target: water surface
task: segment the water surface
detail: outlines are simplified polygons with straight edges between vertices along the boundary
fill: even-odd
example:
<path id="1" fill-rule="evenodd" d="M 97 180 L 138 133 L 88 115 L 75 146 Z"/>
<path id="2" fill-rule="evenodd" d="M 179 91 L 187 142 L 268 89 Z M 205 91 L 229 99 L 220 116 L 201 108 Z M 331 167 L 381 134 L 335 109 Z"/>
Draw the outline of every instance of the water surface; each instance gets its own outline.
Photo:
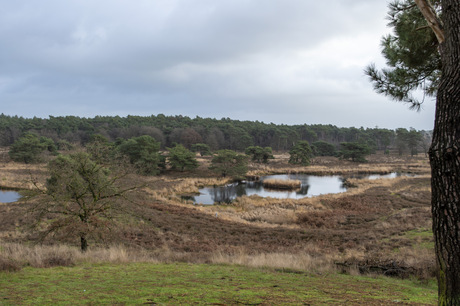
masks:
<path id="1" fill-rule="evenodd" d="M 8 203 L 15 202 L 21 197 L 19 193 L 16 191 L 6 190 L 0 189 L 0 203 Z"/>
<path id="2" fill-rule="evenodd" d="M 212 187 L 206 187 L 199 190 L 200 195 L 186 198 L 198 204 L 230 203 L 238 197 L 256 195 L 263 197 L 269 197 L 281 199 L 298 199 L 330 193 L 336 193 L 345 192 L 347 188 L 343 185 L 344 179 L 340 176 L 317 176 L 301 174 L 288 174 L 284 175 L 274 175 L 261 177 L 260 181 L 250 181 L 243 183 L 235 183 L 224 186 Z M 301 188 L 293 191 L 266 189 L 263 185 L 264 179 L 279 179 L 284 180 L 288 179 L 301 181 Z"/>
<path id="3" fill-rule="evenodd" d="M 269 197 L 281 199 L 298 199 L 326 194 L 333 194 L 345 192 L 348 189 L 343 185 L 347 177 L 338 175 L 328 176 L 320 176 L 301 174 L 283 174 L 279 175 L 273 175 L 261 177 L 259 181 L 250 181 L 243 183 L 235 183 L 224 186 L 210 187 L 206 187 L 199 190 L 200 195 L 183 197 L 184 199 L 191 200 L 196 204 L 201 204 L 210 205 L 216 203 L 230 203 L 238 197 L 256 195 L 263 197 Z M 268 189 L 263 187 L 263 183 L 264 179 L 297 180 L 301 181 L 301 188 L 296 190 L 289 191 Z M 393 178 L 406 174 L 393 173 L 382 175 L 361 175 L 352 177 L 361 178 L 375 179 L 382 178 Z"/>

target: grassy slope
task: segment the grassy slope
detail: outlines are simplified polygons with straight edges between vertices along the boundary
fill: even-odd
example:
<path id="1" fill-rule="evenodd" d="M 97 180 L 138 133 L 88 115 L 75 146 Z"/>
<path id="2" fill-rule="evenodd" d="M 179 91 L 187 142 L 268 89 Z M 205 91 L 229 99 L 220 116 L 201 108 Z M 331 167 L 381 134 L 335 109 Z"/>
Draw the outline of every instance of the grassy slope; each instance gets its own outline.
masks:
<path id="1" fill-rule="evenodd" d="M 228 265 L 160 264 L 89 264 L 72 267 L 60 267 L 44 269 L 34 268 L 26 268 L 19 272 L 11 273 L 0 272 L 0 305 L 35 304 L 131 304 L 174 305 L 200 304 L 231 305 L 237 304 L 256 305 L 342 304 L 351 305 L 432 304 L 436 304 L 436 288 L 434 284 L 424 285 L 405 280 L 351 276 L 337 274 L 315 275 L 291 271 L 278 271 L 263 269 L 254 269 Z"/>

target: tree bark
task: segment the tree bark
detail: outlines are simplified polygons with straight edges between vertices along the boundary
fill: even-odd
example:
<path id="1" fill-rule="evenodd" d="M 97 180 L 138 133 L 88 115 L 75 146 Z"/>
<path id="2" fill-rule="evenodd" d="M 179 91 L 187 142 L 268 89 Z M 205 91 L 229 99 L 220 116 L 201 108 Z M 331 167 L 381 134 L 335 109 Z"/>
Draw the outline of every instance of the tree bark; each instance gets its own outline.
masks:
<path id="1" fill-rule="evenodd" d="M 435 122 L 432 144 L 429 152 L 432 175 L 431 183 L 432 187 L 432 202 L 433 230 L 435 241 L 436 258 L 438 267 L 438 290 L 439 294 L 438 301 L 439 305 L 460 305 L 460 160 L 460 17 L 460 2 L 456 0 L 442 0 L 443 18 L 445 40 L 440 46 L 442 65 L 441 83 L 437 95 Z"/>
<path id="2" fill-rule="evenodd" d="M 435 34 L 439 43 L 443 43 L 445 39 L 442 22 L 441 22 L 432 6 L 430 4 L 428 0 L 414 0 L 414 1 L 420 10 L 422 14 Z"/>

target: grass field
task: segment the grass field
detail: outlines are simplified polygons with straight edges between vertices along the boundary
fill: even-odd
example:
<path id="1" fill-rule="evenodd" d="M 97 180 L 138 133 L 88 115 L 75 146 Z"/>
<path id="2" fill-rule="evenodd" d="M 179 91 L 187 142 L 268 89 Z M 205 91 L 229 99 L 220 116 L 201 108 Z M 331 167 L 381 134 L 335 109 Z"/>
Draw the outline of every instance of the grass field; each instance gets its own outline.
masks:
<path id="1" fill-rule="evenodd" d="M 250 268 L 233 265 L 212 265 L 177 263 L 166 264 L 127 263 L 129 264 L 84 264 L 71 267 L 37 268 L 27 268 L 15 273 L 0 272 L 0 304 L 5 305 L 38 304 L 43 305 L 81 304 L 90 305 L 104 304 L 191 305 L 326 305 L 436 305 L 436 288 L 434 282 L 422 283 L 412 281 L 379 277 L 374 278 L 331 273 L 320 275 L 292 270 L 279 270 L 259 268 Z"/>

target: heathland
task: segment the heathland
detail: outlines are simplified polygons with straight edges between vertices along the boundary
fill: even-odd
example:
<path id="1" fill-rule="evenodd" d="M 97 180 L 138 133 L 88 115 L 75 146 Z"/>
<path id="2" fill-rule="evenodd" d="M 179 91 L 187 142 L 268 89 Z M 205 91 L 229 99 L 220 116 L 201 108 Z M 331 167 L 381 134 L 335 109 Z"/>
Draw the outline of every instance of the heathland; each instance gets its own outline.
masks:
<path id="1" fill-rule="evenodd" d="M 139 270 L 160 269 L 158 273 L 172 280 L 169 285 L 161 285 L 167 294 L 153 293 L 161 297 L 151 303 L 175 304 L 192 299 L 188 294 L 198 278 L 201 288 L 224 286 L 229 292 L 240 286 L 244 292 L 239 295 L 227 295 L 220 300 L 214 295 L 207 303 L 234 304 L 243 301 L 255 304 L 298 303 L 370 303 L 361 292 L 375 290 L 374 304 L 409 303 L 435 303 L 435 289 L 425 284 L 432 284 L 435 270 L 430 208 L 430 176 L 428 159 L 423 155 L 407 156 L 377 154 L 371 155 L 366 163 L 355 163 L 331 157 L 314 157 L 310 166 L 305 167 L 288 164 L 289 154 L 279 154 L 268 164 L 251 163 L 248 174 L 254 176 L 278 173 L 338 174 L 342 175 L 353 174 L 401 172 L 415 174 L 389 179 L 350 178 L 346 181 L 348 192 L 292 200 L 242 196 L 229 205 L 195 205 L 181 197 L 197 193 L 199 187 L 224 184 L 229 182 L 209 171 L 210 157 L 197 157 L 200 166 L 194 171 L 170 171 L 158 176 L 130 176 L 130 182 L 134 181 L 143 187 L 125 204 L 130 213 L 117 218 L 116 224 L 90 240 L 89 250 L 83 254 L 78 250 L 79 240 L 68 234 L 50 235 L 43 239 L 29 226 L 35 222 L 30 212 L 36 201 L 27 191 L 44 182 L 47 176 L 45 164 L 28 165 L 7 161 L 1 163 L 0 185 L 4 188 L 22 189 L 23 198 L 14 203 L 0 204 L 0 283 L 9 280 L 28 286 L 25 278 L 32 277 L 34 286 L 41 286 L 50 280 L 85 277 L 91 279 L 110 271 L 134 277 Z M 410 298 L 401 292 L 405 290 L 403 285 L 383 293 L 379 291 L 384 285 L 368 278 L 364 281 L 357 275 L 393 277 L 396 283 L 404 279 L 416 280 L 410 290 L 421 290 Z M 288 278 L 295 276 L 300 283 L 293 299 L 269 299 L 267 293 L 258 295 L 253 292 L 270 292 L 277 296 L 281 295 Z M 21 290 L 0 289 L 0 303 L 21 303 L 28 300 Z M 203 273 L 216 270 L 220 280 L 187 276 L 179 280 L 171 278 L 176 274 L 168 270 L 179 270 L 185 273 Z M 115 299 L 83 300 L 89 303 L 129 303 L 122 299 L 123 291 L 105 288 Z M 306 290 L 312 286 L 327 297 L 323 300 L 317 300 L 299 289 Z M 240 279 L 244 273 L 258 273 L 259 284 L 254 280 Z M 146 281 L 144 276 L 139 276 L 139 290 L 147 290 L 141 283 Z M 32 292 L 31 302 L 45 297 Z M 68 270 L 56 269 L 40 270 L 52 267 L 64 267 Z M 45 296 L 53 296 L 53 291 L 44 291 Z M 61 296 L 62 302 L 68 302 L 67 297 Z M 315 285 L 307 282 L 310 277 Z M 141 266 L 149 263 L 154 266 Z"/>

